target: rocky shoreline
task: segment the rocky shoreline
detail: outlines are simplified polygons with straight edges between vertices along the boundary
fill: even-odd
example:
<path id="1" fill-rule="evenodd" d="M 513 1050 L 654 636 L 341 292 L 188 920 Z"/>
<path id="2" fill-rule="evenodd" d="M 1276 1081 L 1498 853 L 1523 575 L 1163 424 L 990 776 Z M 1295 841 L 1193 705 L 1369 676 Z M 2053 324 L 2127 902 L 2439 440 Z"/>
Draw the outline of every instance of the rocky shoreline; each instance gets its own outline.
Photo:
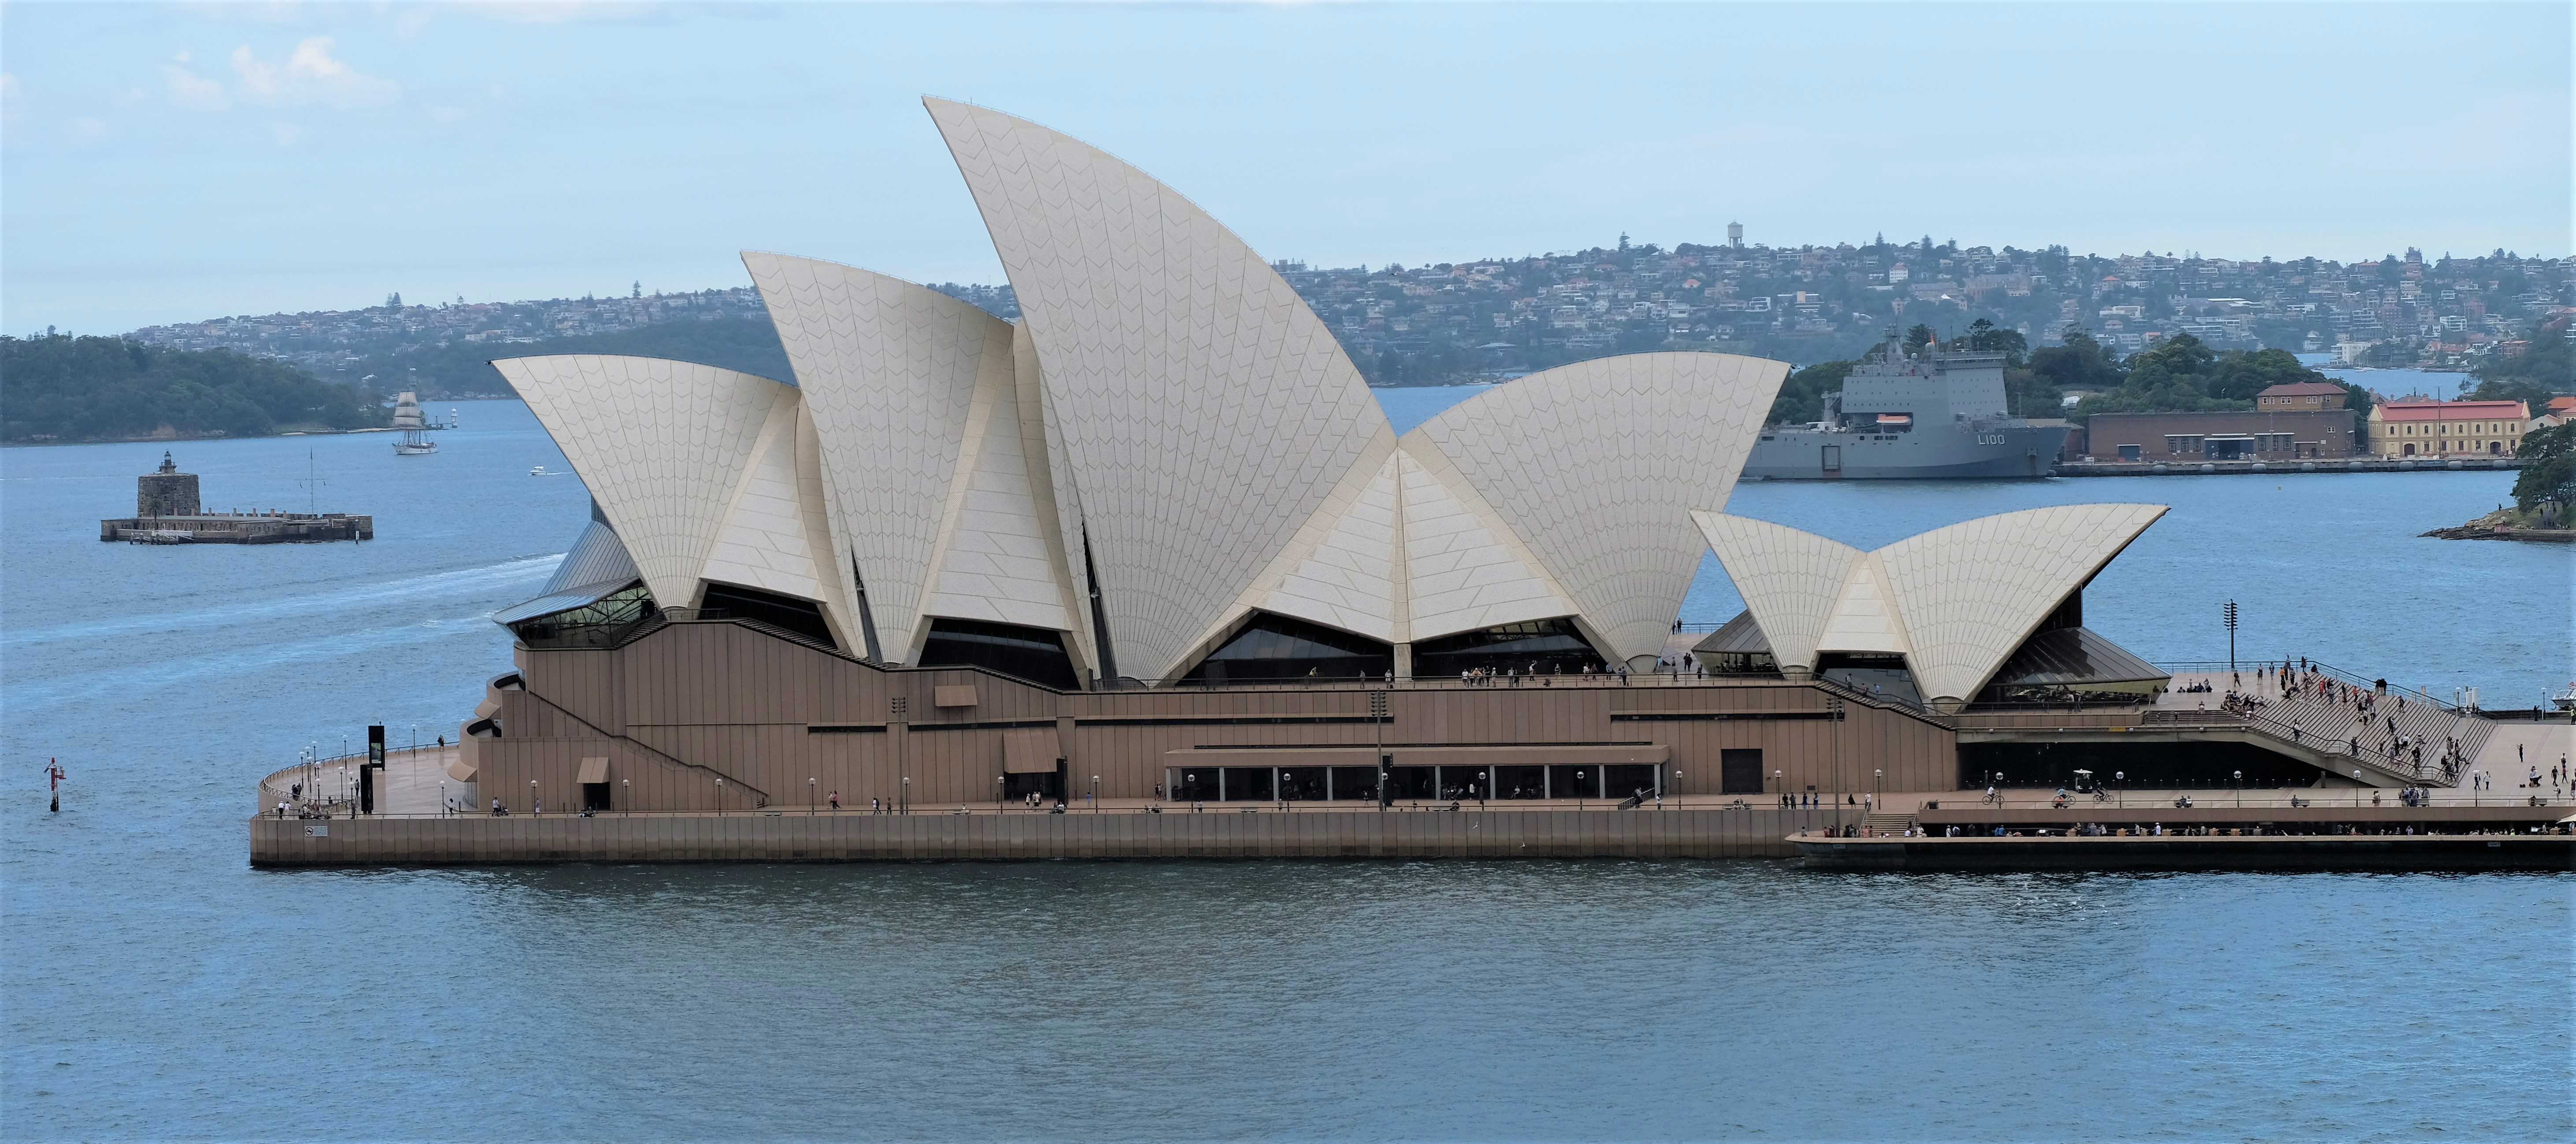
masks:
<path id="1" fill-rule="evenodd" d="M 2566 543 L 2576 543 L 2576 530 L 2565 528 L 2541 528 L 2525 527 L 2515 523 L 2515 513 L 2500 509 L 2462 525 L 2431 530 L 2418 535 L 2427 538 L 2478 540 L 2515 540 Z"/>

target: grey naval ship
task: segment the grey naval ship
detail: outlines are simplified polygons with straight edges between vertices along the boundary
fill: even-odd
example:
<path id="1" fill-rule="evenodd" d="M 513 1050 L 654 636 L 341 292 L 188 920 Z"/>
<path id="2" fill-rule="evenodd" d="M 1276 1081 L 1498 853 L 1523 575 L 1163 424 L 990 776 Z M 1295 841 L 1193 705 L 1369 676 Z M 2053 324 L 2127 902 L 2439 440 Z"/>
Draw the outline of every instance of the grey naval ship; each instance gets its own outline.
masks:
<path id="1" fill-rule="evenodd" d="M 1824 419 L 1811 424 L 1766 426 L 1741 471 L 1745 479 L 1861 479 L 2024 478 L 2049 476 L 2070 427 L 2063 421 L 2035 422 L 2010 415 L 2004 381 L 2005 355 L 1999 352 L 1949 351 L 1928 345 L 1920 356 L 1909 359 L 1893 329 L 1882 346 L 1850 371 L 1840 392 L 1824 395 Z"/>

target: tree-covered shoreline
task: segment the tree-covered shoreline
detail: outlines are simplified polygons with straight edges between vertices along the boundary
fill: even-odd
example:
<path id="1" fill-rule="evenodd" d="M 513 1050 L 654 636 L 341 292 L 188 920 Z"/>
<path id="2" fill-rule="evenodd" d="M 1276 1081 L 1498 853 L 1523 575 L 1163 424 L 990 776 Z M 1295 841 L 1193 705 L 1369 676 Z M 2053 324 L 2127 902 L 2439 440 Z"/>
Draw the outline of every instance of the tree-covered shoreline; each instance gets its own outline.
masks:
<path id="1" fill-rule="evenodd" d="M 0 336 L 0 439 L 12 443 L 81 442 L 266 436 L 297 429 L 347 430 L 385 426 L 390 418 L 377 393 L 324 381 L 295 365 L 225 350 L 177 350 L 118 337 L 51 334 L 26 338 Z"/>

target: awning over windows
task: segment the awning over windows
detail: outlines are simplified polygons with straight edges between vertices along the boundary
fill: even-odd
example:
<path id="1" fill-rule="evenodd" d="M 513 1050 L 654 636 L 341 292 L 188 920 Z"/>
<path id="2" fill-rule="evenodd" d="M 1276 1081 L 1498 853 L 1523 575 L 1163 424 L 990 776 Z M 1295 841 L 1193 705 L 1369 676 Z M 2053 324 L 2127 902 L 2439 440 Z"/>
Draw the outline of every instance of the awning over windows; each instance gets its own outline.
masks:
<path id="1" fill-rule="evenodd" d="M 495 623 L 506 624 L 554 614 L 591 605 L 635 583 L 634 577 L 623 579 L 598 581 L 541 596 L 496 612 L 492 618 Z"/>
<path id="2" fill-rule="evenodd" d="M 577 782 L 584 785 L 607 782 L 609 759 L 605 757 L 585 757 L 580 760 Z"/>
<path id="3" fill-rule="evenodd" d="M 1021 729 L 1006 732 L 1004 738 L 1004 771 L 1009 774 L 1050 773 L 1055 770 L 1058 753 L 1057 733 L 1051 729 Z"/>

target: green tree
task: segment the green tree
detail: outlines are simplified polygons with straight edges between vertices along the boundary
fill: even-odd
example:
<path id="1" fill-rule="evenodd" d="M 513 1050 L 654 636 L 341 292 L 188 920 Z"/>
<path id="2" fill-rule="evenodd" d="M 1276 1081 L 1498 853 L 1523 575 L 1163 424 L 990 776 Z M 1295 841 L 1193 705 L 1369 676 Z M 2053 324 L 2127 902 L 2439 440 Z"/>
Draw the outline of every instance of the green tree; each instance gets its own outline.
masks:
<path id="1" fill-rule="evenodd" d="M 2029 354 L 2029 367 L 2040 380 L 2054 388 L 2081 386 L 2109 387 L 2119 385 L 2125 375 L 2117 359 L 2094 339 L 2077 327 L 2070 326 L 2061 336 L 2062 345 L 2042 348 Z"/>
<path id="2" fill-rule="evenodd" d="M 1795 371 L 1782 383 L 1769 414 L 1769 422 L 1776 424 L 1810 424 L 1822 418 L 1823 394 L 1839 390 L 1857 362 L 1852 360 L 1838 360 L 1820 363 Z"/>
<path id="3" fill-rule="evenodd" d="M 0 436 L 10 440 L 99 440 L 157 436 L 258 436 L 292 426 L 344 429 L 384 425 L 389 419 L 377 395 L 323 381 L 291 364 L 224 351 L 184 351 L 118 338 L 51 334 L 27 339 L 0 336 Z"/>
<path id="4" fill-rule="evenodd" d="M 2563 506 L 2576 505 L 2576 422 L 2570 422 L 2528 433 L 2523 439 L 2518 454 L 2523 463 L 2512 491 L 2518 507 L 2526 511 L 2534 509 L 2544 500 L 2554 500 Z"/>
<path id="5" fill-rule="evenodd" d="M 1924 347 L 1932 341 L 1935 335 L 1931 325 L 1919 323 L 1909 329 L 1904 339 L 1903 345 L 1908 356 L 1913 356 L 1921 352 Z"/>

